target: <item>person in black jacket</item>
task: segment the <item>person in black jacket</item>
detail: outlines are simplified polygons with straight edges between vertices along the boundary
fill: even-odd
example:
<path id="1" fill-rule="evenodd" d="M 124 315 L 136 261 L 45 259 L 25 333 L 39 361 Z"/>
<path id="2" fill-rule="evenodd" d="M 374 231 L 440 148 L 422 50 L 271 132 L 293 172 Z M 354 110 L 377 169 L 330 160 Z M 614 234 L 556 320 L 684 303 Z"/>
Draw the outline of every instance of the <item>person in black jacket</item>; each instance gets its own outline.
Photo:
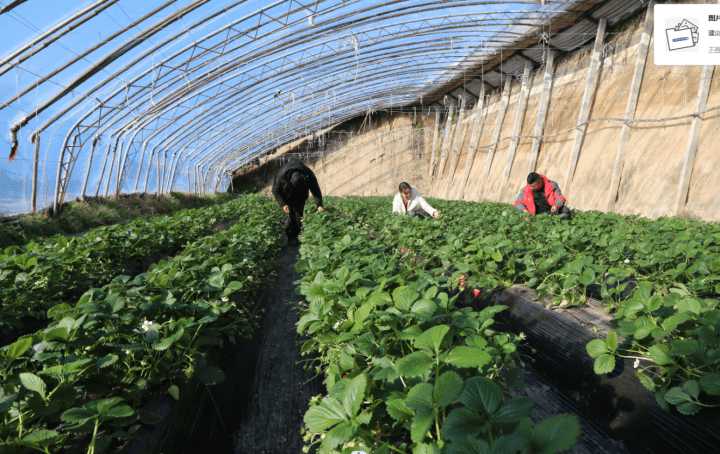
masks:
<path id="1" fill-rule="evenodd" d="M 319 213 L 323 211 L 322 196 L 315 174 L 300 161 L 294 161 L 286 164 L 279 171 L 274 180 L 272 191 L 273 195 L 289 218 L 286 225 L 286 232 L 289 246 L 297 246 L 301 243 L 297 239 L 302 226 L 301 222 L 305 204 L 311 191 Z"/>

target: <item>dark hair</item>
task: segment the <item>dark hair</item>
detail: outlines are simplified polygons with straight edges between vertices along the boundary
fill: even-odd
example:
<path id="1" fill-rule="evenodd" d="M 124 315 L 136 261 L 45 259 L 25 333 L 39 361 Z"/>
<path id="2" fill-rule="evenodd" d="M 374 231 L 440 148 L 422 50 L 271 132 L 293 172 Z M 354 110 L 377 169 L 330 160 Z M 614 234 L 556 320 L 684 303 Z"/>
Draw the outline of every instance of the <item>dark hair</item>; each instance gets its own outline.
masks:
<path id="1" fill-rule="evenodd" d="M 399 192 L 403 192 L 406 190 L 411 189 L 411 187 L 408 183 L 404 182 L 401 182 L 399 185 Z"/>
<path id="2" fill-rule="evenodd" d="M 293 173 L 293 174 L 291 178 L 291 183 L 293 187 L 300 189 L 304 188 L 306 185 L 306 181 L 305 177 L 302 173 L 298 172 Z"/>
<path id="3" fill-rule="evenodd" d="M 539 174 L 535 172 L 530 172 L 527 178 L 527 183 L 529 184 L 533 184 L 540 180 L 541 178 L 541 176 Z"/>

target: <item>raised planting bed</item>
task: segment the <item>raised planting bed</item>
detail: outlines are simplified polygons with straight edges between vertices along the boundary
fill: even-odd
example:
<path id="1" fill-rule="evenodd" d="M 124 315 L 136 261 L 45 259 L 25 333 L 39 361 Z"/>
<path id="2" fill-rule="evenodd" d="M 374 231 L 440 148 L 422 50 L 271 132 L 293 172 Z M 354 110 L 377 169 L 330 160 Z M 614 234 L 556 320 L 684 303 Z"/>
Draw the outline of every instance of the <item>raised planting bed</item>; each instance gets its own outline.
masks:
<path id="1" fill-rule="evenodd" d="M 706 409 L 694 415 L 683 415 L 674 409 L 668 412 L 659 405 L 654 393 L 645 388 L 636 375 L 633 359 L 616 358 L 615 367 L 609 374 L 597 374 L 594 370 L 595 360 L 589 356 L 586 347 L 589 342 L 597 338 L 605 339 L 609 332 L 618 327 L 613 323 L 614 318 L 603 310 L 597 301 L 589 300 L 585 307 L 568 309 L 551 309 L 545 301 L 535 301 L 536 293 L 527 287 L 518 286 L 490 293 L 489 302 L 509 307 L 508 311 L 498 313 L 498 320 L 509 330 L 516 333 L 524 333 L 527 338 L 527 347 L 522 349 L 532 361 L 534 371 L 573 404 L 568 411 L 576 410 L 580 419 L 592 424 L 594 430 L 621 444 L 624 452 L 653 454 L 700 453 L 718 452 L 720 444 L 720 411 L 716 408 Z"/>

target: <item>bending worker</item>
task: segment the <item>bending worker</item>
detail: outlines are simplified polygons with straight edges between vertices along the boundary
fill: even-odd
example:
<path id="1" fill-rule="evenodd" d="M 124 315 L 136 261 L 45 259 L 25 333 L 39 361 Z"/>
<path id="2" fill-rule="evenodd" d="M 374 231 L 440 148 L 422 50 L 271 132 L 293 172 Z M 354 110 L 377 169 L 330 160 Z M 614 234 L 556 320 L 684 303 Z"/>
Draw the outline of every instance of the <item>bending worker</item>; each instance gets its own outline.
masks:
<path id="1" fill-rule="evenodd" d="M 562 194 L 556 182 L 549 180 L 546 176 L 533 172 L 527 176 L 527 185 L 521 190 L 520 194 L 514 203 L 516 210 L 534 215 L 548 213 L 551 215 L 563 214 L 562 220 L 569 220 L 570 216 L 570 211 L 565 205 L 566 199 Z"/>
<path id="2" fill-rule="evenodd" d="M 399 192 L 395 197 L 393 203 L 393 213 L 409 214 L 412 219 L 416 217 L 423 219 L 430 213 L 436 218 L 440 217 L 440 213 L 427 203 L 416 188 L 411 186 L 405 182 L 399 184 Z"/>
<path id="3" fill-rule="evenodd" d="M 309 197 L 309 192 L 312 192 L 318 212 L 323 212 L 322 195 L 315 174 L 300 161 L 294 161 L 286 164 L 280 169 L 274 180 L 272 191 L 273 195 L 289 218 L 286 224 L 286 233 L 289 246 L 297 246 L 301 243 L 297 239 L 300 233 L 302 225 L 302 218 L 306 201 Z"/>

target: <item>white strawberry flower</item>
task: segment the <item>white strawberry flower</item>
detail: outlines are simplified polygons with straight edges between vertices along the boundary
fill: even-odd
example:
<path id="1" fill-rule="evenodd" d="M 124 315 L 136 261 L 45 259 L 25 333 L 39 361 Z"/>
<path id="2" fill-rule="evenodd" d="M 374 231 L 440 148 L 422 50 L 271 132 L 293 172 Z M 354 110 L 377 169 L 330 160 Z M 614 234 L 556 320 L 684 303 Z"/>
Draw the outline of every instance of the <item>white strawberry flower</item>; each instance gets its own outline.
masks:
<path id="1" fill-rule="evenodd" d="M 95 239 L 96 241 L 100 241 L 103 239 L 100 237 L 96 237 Z"/>
<path id="2" fill-rule="evenodd" d="M 221 297 L 221 301 L 226 302 L 230 301 L 229 300 L 227 297 Z"/>
<path id="3" fill-rule="evenodd" d="M 634 364 L 634 368 L 638 368 L 639 366 L 639 358 L 635 360 Z"/>
<path id="4" fill-rule="evenodd" d="M 629 259 L 625 259 L 624 262 L 625 263 L 627 264 L 631 262 L 630 261 Z"/>
<path id="5" fill-rule="evenodd" d="M 154 323 L 151 321 L 145 320 L 142 325 L 143 332 L 144 331 L 148 331 L 152 325 Z"/>

